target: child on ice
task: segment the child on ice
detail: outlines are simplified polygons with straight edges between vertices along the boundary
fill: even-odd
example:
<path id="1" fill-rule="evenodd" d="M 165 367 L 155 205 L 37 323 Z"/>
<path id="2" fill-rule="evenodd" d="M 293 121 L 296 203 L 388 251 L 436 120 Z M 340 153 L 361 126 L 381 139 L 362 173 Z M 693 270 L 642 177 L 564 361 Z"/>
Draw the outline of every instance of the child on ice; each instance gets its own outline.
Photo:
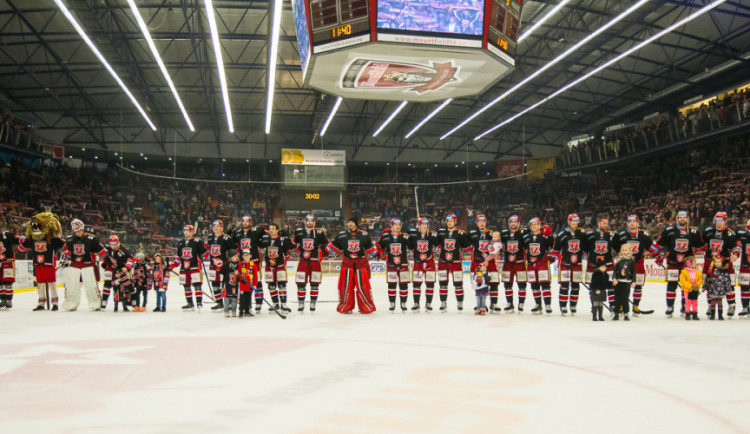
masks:
<path id="1" fill-rule="evenodd" d="M 680 272 L 679 283 L 682 289 L 685 302 L 685 320 L 699 320 L 697 315 L 698 301 L 703 280 L 702 272 L 697 263 L 695 257 L 691 256 L 686 259 L 686 267 Z"/>
<path id="2" fill-rule="evenodd" d="M 486 272 L 486 267 L 484 263 L 482 263 L 472 276 L 472 283 L 474 287 L 477 301 L 475 312 L 476 315 L 485 315 L 487 311 L 486 301 L 489 291 L 488 276 Z"/>

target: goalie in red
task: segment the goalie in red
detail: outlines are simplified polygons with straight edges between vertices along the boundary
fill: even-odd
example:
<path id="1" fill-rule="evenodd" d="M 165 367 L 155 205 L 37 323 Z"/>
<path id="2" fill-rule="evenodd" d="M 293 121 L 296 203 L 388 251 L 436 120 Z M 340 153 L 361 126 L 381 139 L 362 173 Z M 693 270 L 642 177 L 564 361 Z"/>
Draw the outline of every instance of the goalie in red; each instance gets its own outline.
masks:
<path id="1" fill-rule="evenodd" d="M 347 230 L 339 232 L 335 239 L 328 244 L 327 251 L 332 254 L 339 254 L 343 256 L 338 284 L 339 296 L 339 303 L 336 310 L 340 313 L 351 313 L 355 304 L 355 297 L 361 313 L 373 313 L 376 309 L 372 299 L 370 281 L 371 274 L 367 257 L 377 255 L 377 246 L 373 244 L 369 234 L 358 229 L 356 218 L 350 218 L 347 223 Z"/>

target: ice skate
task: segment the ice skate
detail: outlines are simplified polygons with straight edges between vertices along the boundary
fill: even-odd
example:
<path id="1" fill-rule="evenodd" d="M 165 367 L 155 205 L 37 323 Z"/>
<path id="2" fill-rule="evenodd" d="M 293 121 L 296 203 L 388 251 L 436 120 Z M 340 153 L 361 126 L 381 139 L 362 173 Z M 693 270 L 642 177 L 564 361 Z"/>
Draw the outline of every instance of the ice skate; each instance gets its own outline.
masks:
<path id="1" fill-rule="evenodd" d="M 45 310 L 45 307 L 43 305 L 39 305 L 32 310 L 33 311 L 38 311 Z"/>
<path id="2" fill-rule="evenodd" d="M 298 309 L 297 309 L 300 313 L 304 311 L 304 301 L 300 301 L 298 305 Z"/>
<path id="3" fill-rule="evenodd" d="M 6 309 L 11 309 L 12 307 L 12 302 L 11 300 L 7 300 L 6 303 Z"/>
<path id="4" fill-rule="evenodd" d="M 571 306 L 570 310 L 571 316 L 575 316 L 575 315 L 577 312 L 577 308 L 573 306 Z"/>
<path id="5" fill-rule="evenodd" d="M 633 305 L 633 315 L 634 317 L 638 317 L 640 313 L 640 309 L 639 309 L 638 305 Z"/>
<path id="6" fill-rule="evenodd" d="M 411 308 L 412 311 L 415 312 L 419 311 L 420 309 L 419 303 L 417 303 L 415 302 Z"/>
<path id="7" fill-rule="evenodd" d="M 672 318 L 673 316 L 674 308 L 675 307 L 671 306 L 669 307 L 668 307 L 665 313 L 665 314 L 668 318 Z"/>
<path id="8" fill-rule="evenodd" d="M 531 309 L 531 313 L 534 315 L 541 315 L 542 313 L 542 306 L 540 305 L 536 305 L 535 307 Z"/>
<path id="9" fill-rule="evenodd" d="M 730 304 L 727 311 L 727 318 L 731 320 L 735 313 L 735 304 Z"/>
<path id="10" fill-rule="evenodd" d="M 4 300 L 0 300 L 0 309 L 8 307 L 7 306 L 6 301 Z"/>
<path id="11" fill-rule="evenodd" d="M 431 311 L 433 310 L 430 302 L 427 302 L 425 306 L 426 311 Z"/>
<path id="12" fill-rule="evenodd" d="M 518 308 L 518 313 L 522 313 L 524 308 L 524 303 L 519 303 Z"/>
<path id="13" fill-rule="evenodd" d="M 551 315 L 552 311 L 552 309 L 550 305 L 547 305 L 545 311 L 548 316 Z"/>
<path id="14" fill-rule="evenodd" d="M 458 311 L 462 311 L 463 309 L 463 302 L 457 302 L 457 307 Z"/>
<path id="15" fill-rule="evenodd" d="M 315 312 L 316 310 L 316 301 L 311 301 L 309 307 L 310 312 Z"/>
<path id="16" fill-rule="evenodd" d="M 567 310 L 566 308 L 562 308 L 561 311 L 561 316 L 566 317 L 567 315 Z"/>
<path id="17" fill-rule="evenodd" d="M 186 305 L 182 306 L 182 310 L 185 311 L 194 310 L 195 308 L 194 304 L 192 302 L 188 302 Z"/>
<path id="18" fill-rule="evenodd" d="M 447 303 L 446 301 L 442 301 L 439 310 L 444 313 L 447 312 Z"/>
<path id="19" fill-rule="evenodd" d="M 513 304 L 510 304 L 504 308 L 504 312 L 510 314 L 515 313 L 515 309 Z"/>
<path id="20" fill-rule="evenodd" d="M 396 303 L 394 302 L 390 302 L 389 309 L 390 312 L 394 312 L 395 311 Z"/>
<path id="21" fill-rule="evenodd" d="M 214 311 L 218 311 L 224 307 L 223 302 L 222 300 L 218 300 L 215 305 L 211 307 L 211 310 Z"/>
<path id="22" fill-rule="evenodd" d="M 402 302 L 400 303 L 400 307 L 402 311 L 402 312 L 406 312 L 408 309 L 406 302 Z"/>
<path id="23" fill-rule="evenodd" d="M 197 304 L 197 308 L 199 312 L 201 310 L 203 306 L 202 302 L 198 302 Z"/>
<path id="24" fill-rule="evenodd" d="M 57 304 L 53 304 L 51 310 L 52 311 L 58 311 L 58 309 L 59 309 Z"/>
<path id="25" fill-rule="evenodd" d="M 742 319 L 747 319 L 749 318 L 748 313 L 749 315 L 749 309 L 747 308 L 743 308 L 738 315 L 739 318 Z"/>
<path id="26" fill-rule="evenodd" d="M 496 313 L 498 314 L 502 312 L 502 309 L 496 304 L 491 304 L 489 308 L 489 312 L 492 313 Z"/>
<path id="27" fill-rule="evenodd" d="M 284 303 L 281 303 L 280 308 L 281 306 L 281 311 L 287 313 L 291 313 L 292 310 Z"/>

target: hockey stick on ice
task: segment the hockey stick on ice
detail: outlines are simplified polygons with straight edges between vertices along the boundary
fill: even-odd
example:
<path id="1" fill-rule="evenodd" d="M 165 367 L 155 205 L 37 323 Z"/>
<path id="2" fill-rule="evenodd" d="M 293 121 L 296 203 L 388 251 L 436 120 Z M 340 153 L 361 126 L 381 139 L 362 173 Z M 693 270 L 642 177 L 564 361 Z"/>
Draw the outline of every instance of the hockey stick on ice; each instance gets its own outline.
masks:
<path id="1" fill-rule="evenodd" d="M 283 319 L 287 319 L 287 316 L 283 314 L 274 306 L 264 297 L 260 294 L 261 295 L 261 299 L 268 305 L 270 309 Z M 247 280 L 241 277 L 240 278 L 241 282 L 242 282 L 246 284 L 252 288 L 254 295 L 259 295 L 259 294 L 255 286 L 251 285 Z"/>
<path id="2" fill-rule="evenodd" d="M 206 282 L 208 283 L 209 288 L 211 288 L 210 276 L 209 275 L 202 260 L 198 261 L 201 263 L 202 271 L 206 278 Z M 212 301 L 216 301 L 212 293 L 213 291 L 212 289 L 210 294 L 203 289 L 204 287 L 203 283 L 202 281 L 201 288 L 201 292 L 208 298 Z"/>
<path id="3" fill-rule="evenodd" d="M 591 289 L 585 282 L 581 282 L 581 286 L 582 285 L 589 290 L 589 293 L 591 293 Z M 612 311 L 610 307 L 609 307 L 607 303 L 603 303 L 603 305 L 607 310 L 611 312 Z M 593 302 L 592 300 L 592 304 L 593 306 Z"/>

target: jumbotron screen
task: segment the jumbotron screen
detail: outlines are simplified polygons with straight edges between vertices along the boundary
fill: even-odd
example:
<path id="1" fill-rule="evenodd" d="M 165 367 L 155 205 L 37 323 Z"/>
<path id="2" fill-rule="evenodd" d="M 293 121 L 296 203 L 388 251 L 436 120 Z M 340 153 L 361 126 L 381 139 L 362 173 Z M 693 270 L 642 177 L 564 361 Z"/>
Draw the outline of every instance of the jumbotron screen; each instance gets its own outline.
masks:
<path id="1" fill-rule="evenodd" d="M 484 21 L 484 0 L 379 0 L 377 6 L 377 29 L 382 30 L 390 30 L 412 32 L 421 32 L 433 34 L 453 34 L 482 36 Z"/>

